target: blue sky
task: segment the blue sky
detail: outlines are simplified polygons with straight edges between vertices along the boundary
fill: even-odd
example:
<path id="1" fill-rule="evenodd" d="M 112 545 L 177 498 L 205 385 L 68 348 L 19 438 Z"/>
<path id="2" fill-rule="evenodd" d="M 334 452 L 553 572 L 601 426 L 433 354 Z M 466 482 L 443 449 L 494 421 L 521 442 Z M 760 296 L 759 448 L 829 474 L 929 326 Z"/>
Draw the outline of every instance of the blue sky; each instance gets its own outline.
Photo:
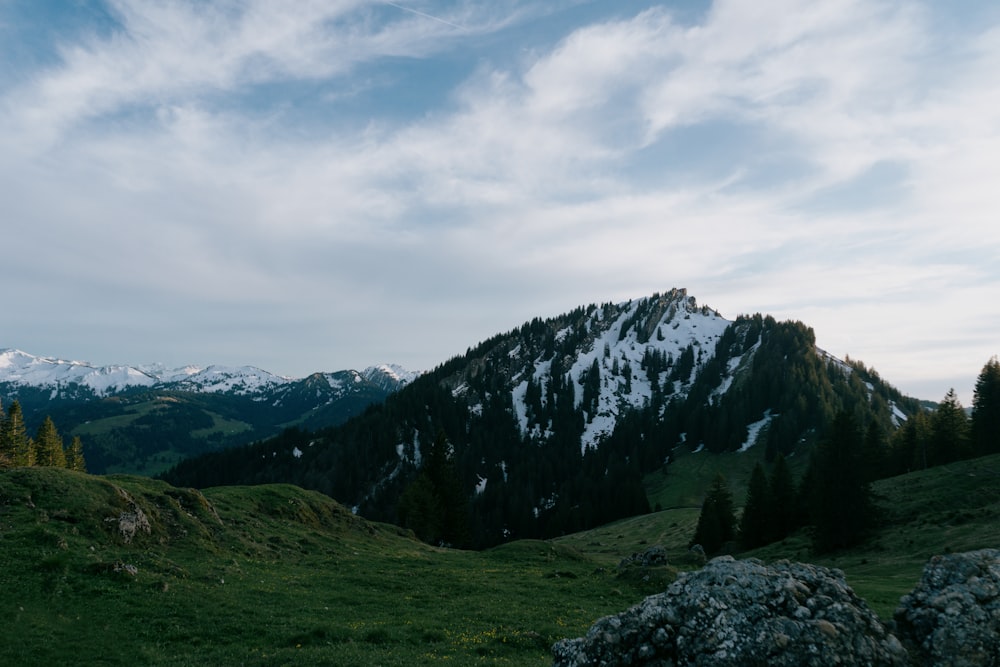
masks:
<path id="1" fill-rule="evenodd" d="M 977 373 L 1000 348 L 1000 8 L 994 2 L 886 2 L 879 0 L 669 2 L 374 1 L 0 0 L 0 197 L 3 223 L 0 346 L 96 363 L 251 364 L 288 376 L 389 362 L 426 370 L 496 333 L 593 302 L 623 301 L 680 286 L 727 317 L 757 312 L 806 322 L 829 353 L 861 359 L 905 392 L 937 401 L 952 386 L 968 406 Z"/>

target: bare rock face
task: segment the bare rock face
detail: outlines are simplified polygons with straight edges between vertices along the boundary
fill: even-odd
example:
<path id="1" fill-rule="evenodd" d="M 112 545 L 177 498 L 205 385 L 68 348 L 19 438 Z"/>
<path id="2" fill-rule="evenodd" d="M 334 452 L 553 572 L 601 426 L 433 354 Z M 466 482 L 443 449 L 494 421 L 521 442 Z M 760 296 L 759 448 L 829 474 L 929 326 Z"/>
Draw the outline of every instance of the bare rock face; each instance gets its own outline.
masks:
<path id="1" fill-rule="evenodd" d="M 709 665 L 714 667 L 863 665 L 906 666 L 908 655 L 899 641 L 887 631 L 877 617 L 846 583 L 842 571 L 787 561 L 766 565 L 755 559 L 737 561 L 728 555 L 709 561 L 702 570 L 683 574 L 663 593 L 652 596 L 623 613 L 598 620 L 585 637 L 560 641 L 552 647 L 555 667 L 630 665 L 656 666 Z"/>
<path id="2" fill-rule="evenodd" d="M 131 543 L 136 534 L 140 532 L 151 534 L 151 525 L 145 513 L 128 492 L 121 488 L 117 488 L 118 495 L 128 504 L 128 511 L 122 511 L 118 517 L 105 519 L 105 521 L 112 522 L 117 521 L 119 535 L 125 544 Z"/>
<path id="3" fill-rule="evenodd" d="M 917 647 L 921 664 L 963 667 L 1000 666 L 1000 549 L 985 549 L 966 553 L 935 556 L 925 566 L 920 584 L 909 594 L 902 597 L 894 616 L 899 636 Z"/>

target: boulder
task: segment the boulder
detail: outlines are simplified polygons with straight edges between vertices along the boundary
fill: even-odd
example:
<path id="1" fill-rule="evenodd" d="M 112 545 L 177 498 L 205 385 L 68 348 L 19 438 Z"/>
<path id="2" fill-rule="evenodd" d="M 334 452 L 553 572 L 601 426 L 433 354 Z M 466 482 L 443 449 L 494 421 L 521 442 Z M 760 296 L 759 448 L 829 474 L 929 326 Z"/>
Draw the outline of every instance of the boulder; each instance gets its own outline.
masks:
<path id="1" fill-rule="evenodd" d="M 871 665 L 900 666 L 908 664 L 906 650 L 846 583 L 842 571 L 787 561 L 766 565 L 756 559 L 736 560 L 727 555 L 710 560 L 702 570 L 682 574 L 665 592 L 651 596 L 625 612 L 598 620 L 584 637 L 559 641 L 552 648 L 555 667 L 630 665 L 658 666 L 709 665 L 716 667 L 758 665 L 781 666 Z"/>
<path id="2" fill-rule="evenodd" d="M 626 557 L 619 562 L 618 569 L 621 570 L 631 566 L 644 567 L 660 567 L 669 565 L 668 558 L 666 549 L 660 545 L 654 545 L 641 552 L 636 552 Z"/>
<path id="3" fill-rule="evenodd" d="M 921 664 L 963 667 L 1000 665 L 1000 549 L 985 549 L 964 553 L 934 556 L 925 566 L 920 583 L 911 593 L 902 597 L 894 616 L 899 637 L 914 646 Z"/>

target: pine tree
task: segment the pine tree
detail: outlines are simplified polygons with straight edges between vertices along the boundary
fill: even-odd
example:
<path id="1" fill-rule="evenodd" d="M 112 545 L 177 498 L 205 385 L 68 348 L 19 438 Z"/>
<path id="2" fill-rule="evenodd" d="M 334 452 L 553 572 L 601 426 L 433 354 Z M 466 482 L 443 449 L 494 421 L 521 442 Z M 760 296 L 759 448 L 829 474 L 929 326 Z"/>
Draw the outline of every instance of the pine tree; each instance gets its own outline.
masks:
<path id="1" fill-rule="evenodd" d="M 811 464 L 815 481 L 812 514 L 815 527 L 815 547 L 817 551 L 826 552 L 854 545 L 863 540 L 874 525 L 874 507 L 870 485 L 863 467 L 862 439 L 854 418 L 849 413 L 841 412 L 836 416 L 821 443 Z"/>
<path id="2" fill-rule="evenodd" d="M 740 523 L 740 542 L 744 548 L 751 549 L 768 543 L 772 532 L 770 525 L 773 517 L 773 501 L 765 471 L 761 464 L 757 463 L 753 470 L 748 486 L 745 503 Z"/>
<path id="3" fill-rule="evenodd" d="M 700 544 L 707 555 L 716 553 L 727 543 L 734 539 L 736 522 L 734 512 L 732 496 L 724 476 L 720 473 L 715 478 L 703 502 L 694 537 L 691 544 Z"/>
<path id="4" fill-rule="evenodd" d="M 14 457 L 12 448 L 8 444 L 6 437 L 7 419 L 6 412 L 3 410 L 2 403 L 0 403 L 0 469 L 8 468 L 13 466 Z"/>
<path id="5" fill-rule="evenodd" d="M 889 456 L 889 474 L 897 475 L 928 467 L 930 432 L 930 419 L 926 411 L 920 410 L 909 418 L 900 428 L 895 431 L 891 438 Z"/>
<path id="6" fill-rule="evenodd" d="M 770 541 L 776 541 L 781 540 L 788 536 L 797 525 L 797 495 L 791 472 L 783 455 L 779 453 L 775 459 L 769 482 L 773 509 L 771 527 Z"/>
<path id="7" fill-rule="evenodd" d="M 82 442 L 80 436 L 74 436 L 69 447 L 66 451 L 65 457 L 66 459 L 66 468 L 81 472 L 86 472 L 86 462 L 84 456 Z"/>
<path id="8" fill-rule="evenodd" d="M 423 470 L 416 478 L 404 491 L 399 501 L 398 516 L 400 522 L 403 527 L 413 530 L 418 539 L 433 544 L 441 541 L 443 534 L 443 520 L 444 510 L 428 474 Z"/>
<path id="9" fill-rule="evenodd" d="M 467 497 L 462 490 L 450 447 L 442 431 L 427 448 L 422 469 L 415 480 L 406 489 L 400 499 L 397 512 L 402 526 L 410 528 L 423 540 L 430 543 L 441 543 L 457 546 L 466 546 L 471 538 L 470 511 Z"/>
<path id="10" fill-rule="evenodd" d="M 864 439 L 864 463 L 868 481 L 874 481 L 886 477 L 888 470 L 888 447 L 886 437 L 882 429 L 876 420 L 871 420 L 868 425 Z"/>
<path id="11" fill-rule="evenodd" d="M 46 417 L 38 429 L 34 440 L 35 444 L 36 466 L 66 467 L 66 459 L 63 441 L 50 417 Z"/>
<path id="12" fill-rule="evenodd" d="M 981 455 L 996 453 L 1000 453 L 1000 362 L 994 356 L 984 367 L 977 379 L 974 391 L 971 420 L 971 436 L 975 453 Z"/>
<path id="13" fill-rule="evenodd" d="M 954 389 L 950 389 L 931 417 L 930 465 L 940 465 L 969 457 L 968 420 L 963 407 L 959 401 Z"/>
<path id="14" fill-rule="evenodd" d="M 3 431 L 0 435 L 0 448 L 9 458 L 13 466 L 30 466 L 35 464 L 35 455 L 34 444 L 27 435 L 21 407 L 16 399 L 12 404 L 3 423 Z"/>

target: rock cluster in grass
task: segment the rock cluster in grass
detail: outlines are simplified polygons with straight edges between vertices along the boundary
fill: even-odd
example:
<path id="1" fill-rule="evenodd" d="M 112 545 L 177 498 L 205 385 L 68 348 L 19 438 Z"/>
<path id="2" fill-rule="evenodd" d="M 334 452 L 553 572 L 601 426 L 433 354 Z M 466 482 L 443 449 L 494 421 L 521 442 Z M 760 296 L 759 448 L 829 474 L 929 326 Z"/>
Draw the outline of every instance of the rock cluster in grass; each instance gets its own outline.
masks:
<path id="1" fill-rule="evenodd" d="M 868 606 L 847 585 L 842 572 L 812 565 L 782 561 L 767 566 L 755 559 L 737 561 L 728 555 L 711 560 L 701 570 L 682 574 L 663 593 L 651 596 L 623 613 L 598 620 L 584 637 L 559 641 L 552 647 L 556 667 L 630 665 L 661 666 L 687 665 L 740 666 L 749 665 L 794 666 L 839 664 L 901 666 L 907 664 L 907 653 L 896 637 L 889 633 Z"/>
<path id="2" fill-rule="evenodd" d="M 668 565 L 667 551 L 662 545 L 654 545 L 641 552 L 636 552 L 628 556 L 621 560 L 618 566 L 619 570 L 629 567 L 659 567 Z"/>
<path id="3" fill-rule="evenodd" d="M 125 544 L 131 543 L 136 534 L 140 532 L 151 534 L 151 525 L 145 513 L 135 500 L 124 489 L 118 488 L 118 495 L 128 504 L 128 510 L 121 512 L 118 517 L 112 517 L 105 520 L 113 523 L 117 521 L 118 532 Z"/>
<path id="4" fill-rule="evenodd" d="M 977 551 L 933 557 L 924 568 L 921 581 L 910 594 L 903 596 L 895 613 L 897 633 L 903 640 L 911 643 L 923 664 L 961 666 L 1000 665 L 1000 549 L 986 549 Z"/>

